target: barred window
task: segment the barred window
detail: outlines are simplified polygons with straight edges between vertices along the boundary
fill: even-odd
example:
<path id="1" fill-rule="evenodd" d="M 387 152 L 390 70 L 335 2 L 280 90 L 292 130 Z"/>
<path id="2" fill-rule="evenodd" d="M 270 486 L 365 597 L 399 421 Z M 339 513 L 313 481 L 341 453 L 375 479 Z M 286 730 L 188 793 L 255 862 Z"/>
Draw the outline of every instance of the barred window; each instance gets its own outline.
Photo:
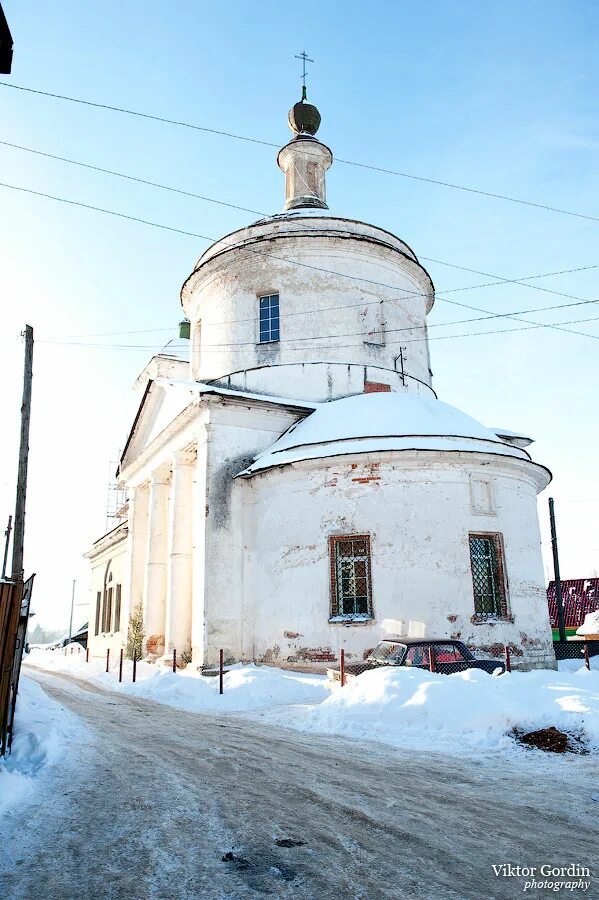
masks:
<path id="1" fill-rule="evenodd" d="M 351 536 L 335 536 L 330 538 L 331 594 L 331 618 L 345 618 L 364 619 L 372 617 L 371 556 L 369 535 L 355 535 Z"/>
<path id="2" fill-rule="evenodd" d="M 113 589 L 112 586 L 108 588 L 106 598 L 106 616 L 104 632 L 108 633 L 111 631 L 112 613 Z"/>
<path id="3" fill-rule="evenodd" d="M 114 631 L 115 633 L 120 631 L 121 607 L 121 594 L 122 588 L 121 584 L 117 584 L 115 594 L 114 626 Z"/>
<path id="4" fill-rule="evenodd" d="M 475 610 L 476 614 L 486 617 L 506 617 L 508 613 L 502 538 L 501 534 L 485 533 L 481 534 L 470 534 L 469 539 Z"/>
<path id="5" fill-rule="evenodd" d="M 96 600 L 95 623 L 95 635 L 98 635 L 100 630 L 100 623 L 102 600 L 102 592 L 98 591 L 96 595 Z"/>
<path id="6" fill-rule="evenodd" d="M 275 342 L 279 340 L 280 334 L 279 305 L 279 294 L 271 294 L 259 297 L 259 343 Z"/>

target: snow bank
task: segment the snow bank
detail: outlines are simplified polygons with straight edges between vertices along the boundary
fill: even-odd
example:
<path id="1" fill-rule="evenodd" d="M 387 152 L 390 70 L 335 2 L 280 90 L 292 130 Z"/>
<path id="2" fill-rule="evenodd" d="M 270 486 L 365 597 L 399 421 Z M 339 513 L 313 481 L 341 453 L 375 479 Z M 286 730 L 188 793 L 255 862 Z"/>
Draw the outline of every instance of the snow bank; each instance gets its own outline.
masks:
<path id="1" fill-rule="evenodd" d="M 569 732 L 584 732 L 592 749 L 599 749 L 599 671 L 558 672 L 543 670 L 494 677 L 475 669 L 447 676 L 409 668 L 384 668 L 365 673 L 334 693 L 317 707 L 302 710 L 294 718 L 277 716 L 277 722 L 305 731 L 344 735 L 351 738 L 382 741 L 395 746 L 453 752 L 506 748 L 514 745 L 509 734 L 514 727 L 530 730 L 552 725 Z"/>
<path id="2" fill-rule="evenodd" d="M 162 665 L 138 663 L 136 684 L 131 683 L 131 661 L 125 661 L 123 683 L 118 683 L 118 660 L 106 675 L 104 660 L 85 661 L 85 654 L 78 656 L 48 651 L 33 651 L 27 659 L 28 664 L 69 674 L 102 687 L 194 712 L 219 712 L 243 714 L 304 731 L 344 735 L 353 739 L 382 741 L 395 746 L 458 753 L 514 748 L 510 733 L 514 727 L 529 730 L 552 725 L 569 732 L 584 732 L 591 748 L 599 750 L 599 667 L 589 671 L 577 660 L 563 661 L 564 669 L 515 672 L 497 678 L 476 669 L 448 676 L 413 668 L 384 668 L 367 672 L 340 689 L 335 689 L 325 676 L 298 673 L 266 666 L 235 665 L 224 675 L 224 695 L 218 695 L 218 678 L 205 676 L 189 668 L 175 673 Z"/>
<path id="3" fill-rule="evenodd" d="M 218 678 L 184 673 L 180 674 L 158 669 L 155 677 L 135 684 L 122 685 L 125 693 L 150 699 L 189 711 L 240 712 L 269 708 L 275 706 L 314 703 L 319 703 L 329 696 L 331 688 L 327 678 L 323 676 L 293 672 L 265 666 L 252 665 L 233 667 L 224 675 L 224 693 L 220 696 Z"/>
<path id="4" fill-rule="evenodd" d="M 15 728 L 11 754 L 0 760 L 0 817 L 15 805 L 29 799 L 34 793 L 36 785 L 46 774 L 45 770 L 62 757 L 65 750 L 65 743 L 68 738 L 81 736 L 82 727 L 75 716 L 47 696 L 40 686 L 23 675 L 20 681 L 15 718 Z"/>
<path id="5" fill-rule="evenodd" d="M 105 660 L 93 659 L 86 663 L 85 652 L 79 655 L 64 655 L 64 651 L 31 651 L 26 664 L 48 670 L 66 673 L 109 689 L 152 700 L 189 711 L 242 712 L 268 708 L 274 706 L 313 703 L 318 703 L 330 695 L 331 684 L 325 676 L 299 673 L 266 666 L 244 665 L 239 664 L 228 668 L 224 676 L 224 693 L 220 696 L 218 677 L 204 676 L 189 667 L 174 673 L 166 666 L 158 664 L 137 663 L 136 682 L 132 684 L 132 662 L 124 660 L 122 684 L 118 682 L 118 660 L 112 663 L 108 675 L 105 670 Z"/>

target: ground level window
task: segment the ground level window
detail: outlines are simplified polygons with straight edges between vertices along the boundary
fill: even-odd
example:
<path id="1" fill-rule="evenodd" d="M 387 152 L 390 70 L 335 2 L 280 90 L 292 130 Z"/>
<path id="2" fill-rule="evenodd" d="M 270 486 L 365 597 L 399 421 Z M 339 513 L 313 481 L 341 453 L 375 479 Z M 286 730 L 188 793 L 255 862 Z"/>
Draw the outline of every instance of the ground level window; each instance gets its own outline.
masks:
<path id="1" fill-rule="evenodd" d="M 353 535 L 351 536 L 335 536 L 330 538 L 331 592 L 331 617 L 363 619 L 372 617 L 371 558 L 369 535 Z"/>
<path id="2" fill-rule="evenodd" d="M 482 534 L 470 534 L 469 538 L 475 612 L 482 617 L 506 617 L 508 613 L 502 538 L 501 534 L 484 533 Z"/>

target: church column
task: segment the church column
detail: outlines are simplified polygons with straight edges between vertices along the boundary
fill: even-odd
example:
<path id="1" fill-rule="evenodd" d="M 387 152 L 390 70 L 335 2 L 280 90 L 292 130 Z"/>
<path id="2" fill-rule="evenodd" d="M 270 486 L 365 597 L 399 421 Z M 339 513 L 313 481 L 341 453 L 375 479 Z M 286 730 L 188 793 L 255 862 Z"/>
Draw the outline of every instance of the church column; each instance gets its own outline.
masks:
<path id="1" fill-rule="evenodd" d="M 146 551 L 147 545 L 149 487 L 147 484 L 133 488 L 129 497 L 128 520 L 129 564 L 128 581 L 128 594 L 129 602 L 127 615 L 130 616 L 139 606 L 143 605 Z M 121 626 L 123 632 L 127 634 L 128 622 L 124 621 Z"/>
<path id="2" fill-rule="evenodd" d="M 167 578 L 167 533 L 168 517 L 169 469 L 165 466 L 153 473 L 150 485 L 148 534 L 144 594 L 144 643 L 146 654 L 161 656 L 164 651 L 165 617 L 165 605 Z"/>
<path id="3" fill-rule="evenodd" d="M 172 468 L 172 495 L 169 514 L 169 545 L 168 578 L 166 598 L 165 637 L 165 655 L 172 659 L 172 651 L 176 649 L 180 660 L 183 651 L 189 652 L 191 645 L 192 564 L 192 489 L 194 466 L 196 457 L 195 450 L 185 450 L 174 454 Z"/>
<path id="4" fill-rule="evenodd" d="M 207 624 L 205 594 L 206 584 L 206 525 L 208 513 L 207 477 L 208 436 L 205 426 L 198 435 L 197 454 L 192 483 L 192 526 L 193 542 L 192 557 L 193 571 L 192 594 L 192 662 L 194 667 L 202 667 L 206 662 L 206 636 Z"/>

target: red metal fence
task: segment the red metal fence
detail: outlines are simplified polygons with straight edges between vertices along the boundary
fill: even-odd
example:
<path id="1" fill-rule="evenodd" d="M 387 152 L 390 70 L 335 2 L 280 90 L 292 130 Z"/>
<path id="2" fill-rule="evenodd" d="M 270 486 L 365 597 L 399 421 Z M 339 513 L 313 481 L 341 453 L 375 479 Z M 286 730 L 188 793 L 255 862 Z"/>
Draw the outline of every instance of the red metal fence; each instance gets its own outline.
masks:
<path id="1" fill-rule="evenodd" d="M 565 628 L 577 628 L 584 623 L 585 614 L 599 610 L 599 578 L 590 578 L 588 579 L 581 579 L 561 580 L 562 589 Z M 555 591 L 555 581 L 550 581 L 547 590 L 547 598 L 552 629 L 558 627 L 557 610 Z"/>

